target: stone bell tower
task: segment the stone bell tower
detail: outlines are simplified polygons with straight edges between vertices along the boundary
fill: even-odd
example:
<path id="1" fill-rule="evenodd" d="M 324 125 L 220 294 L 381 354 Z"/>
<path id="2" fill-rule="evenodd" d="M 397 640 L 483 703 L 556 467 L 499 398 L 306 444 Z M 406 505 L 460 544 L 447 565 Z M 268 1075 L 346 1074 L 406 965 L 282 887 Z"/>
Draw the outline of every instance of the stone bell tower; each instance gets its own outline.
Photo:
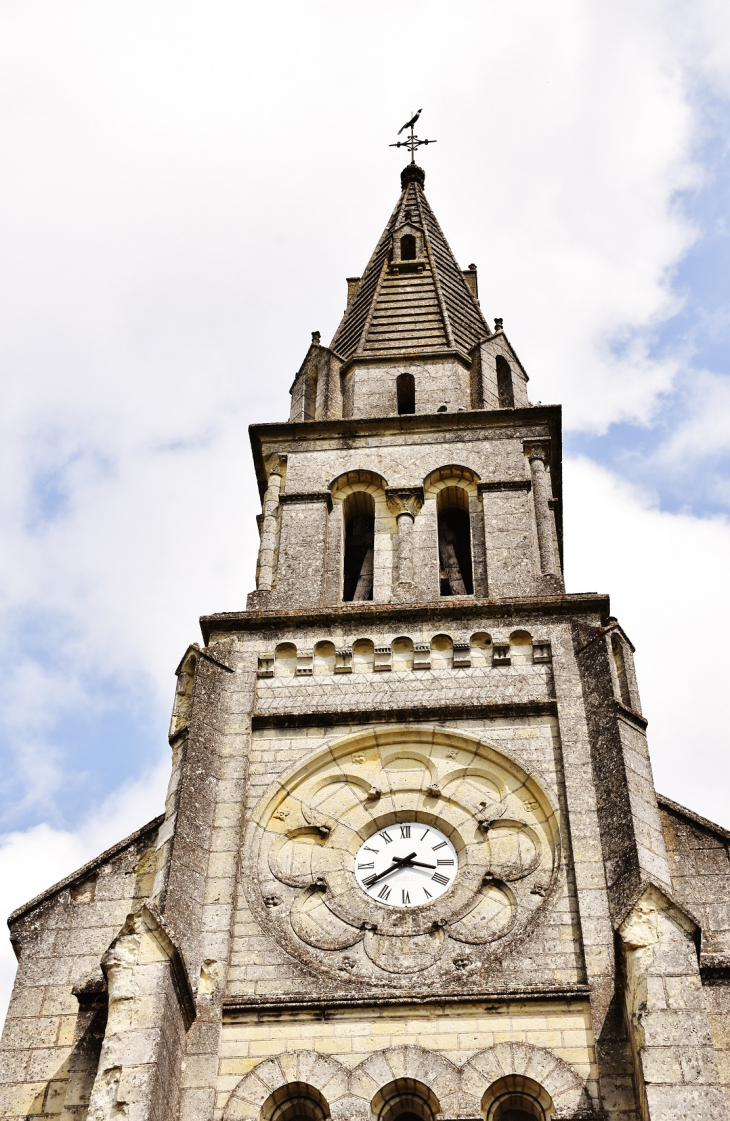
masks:
<path id="1" fill-rule="evenodd" d="M 202 618 L 204 645 L 192 644 L 180 663 L 170 735 L 172 774 L 164 815 L 10 916 L 20 967 L 3 1040 L 3 1117 L 147 1121 L 513 1121 L 577 1118 L 611 1121 L 727 1121 L 729 1113 L 730 833 L 655 794 L 629 639 L 602 594 L 565 594 L 562 571 L 560 408 L 529 404 L 525 371 L 499 319 L 491 329 L 479 306 L 476 266 L 460 270 L 424 194 L 424 172 L 413 163 L 403 172 L 401 197 L 362 276 L 348 280 L 347 309 L 329 347 L 316 332 L 292 387 L 290 420 L 251 428 L 262 507 L 257 582 L 246 609 Z"/>

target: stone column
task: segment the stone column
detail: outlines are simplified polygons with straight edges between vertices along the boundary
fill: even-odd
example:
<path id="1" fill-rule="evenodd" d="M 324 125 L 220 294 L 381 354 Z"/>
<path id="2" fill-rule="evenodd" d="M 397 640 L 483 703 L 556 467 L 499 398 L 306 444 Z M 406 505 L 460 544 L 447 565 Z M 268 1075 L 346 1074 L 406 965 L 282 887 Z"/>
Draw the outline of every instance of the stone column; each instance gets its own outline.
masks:
<path id="1" fill-rule="evenodd" d="M 405 488 L 389 488 L 386 493 L 389 507 L 396 518 L 397 530 L 397 546 L 398 580 L 395 592 L 396 599 L 412 598 L 415 590 L 414 581 L 413 533 L 415 519 L 423 504 L 423 491 L 421 487 L 409 487 Z"/>
<path id="2" fill-rule="evenodd" d="M 555 545 L 555 534 L 553 513 L 550 507 L 550 487 L 546 469 L 546 461 L 549 455 L 548 448 L 542 444 L 532 444 L 525 448 L 530 463 L 540 560 L 541 573 L 545 576 L 561 576 Z"/>
<path id="3" fill-rule="evenodd" d="M 398 555 L 398 584 L 413 583 L 413 541 L 412 534 L 415 517 L 411 510 L 404 508 L 396 515 L 397 527 Z"/>
<path id="4" fill-rule="evenodd" d="M 274 566 L 277 544 L 279 521 L 278 517 L 280 492 L 281 492 L 283 469 L 281 465 L 277 465 L 271 471 L 263 503 L 263 515 L 258 567 L 258 590 L 267 591 L 273 589 L 275 572 Z"/>

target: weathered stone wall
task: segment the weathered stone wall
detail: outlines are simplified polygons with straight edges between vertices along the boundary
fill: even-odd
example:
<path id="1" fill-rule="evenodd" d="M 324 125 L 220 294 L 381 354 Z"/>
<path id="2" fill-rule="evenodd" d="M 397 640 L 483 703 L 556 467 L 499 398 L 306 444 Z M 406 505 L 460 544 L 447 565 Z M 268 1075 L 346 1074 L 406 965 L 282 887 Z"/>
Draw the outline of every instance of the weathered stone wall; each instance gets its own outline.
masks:
<path id="1" fill-rule="evenodd" d="M 398 414 L 396 384 L 398 375 L 405 372 L 415 376 L 415 414 L 433 414 L 446 407 L 444 411 L 454 412 L 471 408 L 471 370 L 457 360 L 430 358 L 426 360 L 411 359 L 405 362 L 357 362 L 344 374 L 346 410 L 343 415 L 346 419 L 394 416 Z"/>
<path id="2" fill-rule="evenodd" d="M 151 892 L 155 871 L 154 839 L 161 820 L 157 819 L 47 894 L 37 906 L 29 905 L 10 918 L 11 934 L 19 954 L 18 970 L 0 1047 L 0 1115 L 8 1121 L 33 1116 L 61 1116 L 67 1121 L 85 1116 L 96 1072 L 106 1019 L 106 985 L 100 959 L 121 928 L 130 910 Z"/>
<path id="3" fill-rule="evenodd" d="M 723 1086 L 730 1117 L 730 833 L 660 796 L 659 804 L 671 873 L 674 897 L 696 916 L 702 925 L 701 964 L 704 1002 L 707 1010 L 720 1079 Z"/>
<path id="4" fill-rule="evenodd" d="M 498 1009 L 482 1004 L 415 1004 L 383 1008 L 333 1009 L 324 1021 L 307 1009 L 290 1016 L 285 1023 L 265 1012 L 230 1010 L 223 1027 L 216 1117 L 258 1117 L 254 1086 L 267 1097 L 273 1088 L 272 1077 L 282 1080 L 300 1055 L 321 1056 L 332 1065 L 324 1067 L 324 1093 L 334 1117 L 369 1118 L 371 1099 L 396 1076 L 417 1077 L 436 1090 L 442 1117 L 480 1116 L 482 1099 L 497 1072 L 506 1075 L 516 1059 L 522 1071 L 550 1082 L 549 1072 L 560 1073 L 552 1089 L 556 1100 L 564 1093 L 565 1103 L 557 1101 L 558 1117 L 586 1116 L 578 1110 L 598 1100 L 597 1071 L 589 1007 L 585 1002 L 505 1001 Z M 344 1093 L 350 1096 L 345 1113 L 339 1112 L 337 1099 Z M 318 1077 L 310 1060 L 306 1082 Z M 269 1066 L 263 1065 L 270 1056 L 281 1057 Z M 409 1047 L 424 1054 L 402 1054 Z M 560 1068 L 561 1059 L 573 1076 Z M 628 1121 L 629 1114 L 613 1114 Z M 254 1078 L 243 1080 L 253 1070 Z"/>

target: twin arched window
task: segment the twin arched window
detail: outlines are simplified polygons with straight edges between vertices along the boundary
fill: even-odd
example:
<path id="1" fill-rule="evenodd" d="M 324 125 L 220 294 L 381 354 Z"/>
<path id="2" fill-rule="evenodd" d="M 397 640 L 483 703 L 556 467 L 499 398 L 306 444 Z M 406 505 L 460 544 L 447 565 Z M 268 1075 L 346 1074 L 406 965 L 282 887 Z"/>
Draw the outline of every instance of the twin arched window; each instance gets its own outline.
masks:
<path id="1" fill-rule="evenodd" d="M 439 568 L 439 590 L 441 596 L 472 595 L 474 590 L 470 516 L 468 491 L 458 486 L 446 486 L 439 491 L 437 497 L 437 541 Z M 344 540 L 342 582 L 342 598 L 344 602 L 372 601 L 374 584 L 375 506 L 373 496 L 365 491 L 354 491 L 345 498 L 343 505 Z"/>

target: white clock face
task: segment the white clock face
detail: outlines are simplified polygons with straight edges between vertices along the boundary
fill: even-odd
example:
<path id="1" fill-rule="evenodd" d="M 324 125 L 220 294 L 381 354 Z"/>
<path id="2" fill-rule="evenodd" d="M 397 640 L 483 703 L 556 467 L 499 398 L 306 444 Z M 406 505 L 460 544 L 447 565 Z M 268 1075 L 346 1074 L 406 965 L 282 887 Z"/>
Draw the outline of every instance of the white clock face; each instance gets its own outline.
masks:
<path id="1" fill-rule="evenodd" d="M 458 860 L 453 845 L 439 830 L 424 823 L 411 821 L 388 826 L 375 833 L 360 848 L 355 859 L 354 871 L 359 885 L 371 899 L 389 906 L 410 907 L 426 905 L 444 894 L 453 883 L 458 869 Z"/>

